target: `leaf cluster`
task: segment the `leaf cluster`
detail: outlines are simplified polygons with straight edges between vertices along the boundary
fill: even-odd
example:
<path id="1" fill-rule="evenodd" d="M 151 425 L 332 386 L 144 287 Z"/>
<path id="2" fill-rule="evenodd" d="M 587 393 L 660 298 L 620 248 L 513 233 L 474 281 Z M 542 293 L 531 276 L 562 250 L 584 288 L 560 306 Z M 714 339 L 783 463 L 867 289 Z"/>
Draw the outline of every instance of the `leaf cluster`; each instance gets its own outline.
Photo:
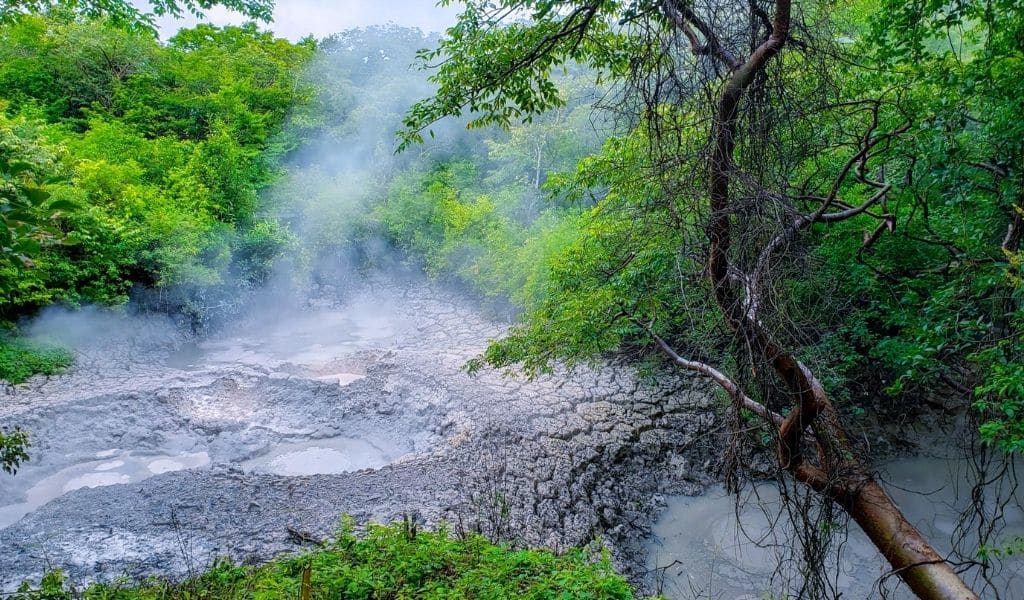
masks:
<path id="1" fill-rule="evenodd" d="M 4 0 L 0 5 L 0 23 L 13 21 L 26 14 L 55 13 L 61 12 L 80 15 L 90 18 L 105 18 L 120 27 L 151 32 L 155 32 L 155 17 L 164 16 L 180 17 L 187 13 L 202 19 L 204 11 L 219 5 L 256 20 L 271 22 L 274 0 L 148 0 L 143 7 L 127 0 Z"/>
<path id="2" fill-rule="evenodd" d="M 256 285 L 268 276 L 273 262 L 291 242 L 290 234 L 260 213 L 260 191 L 277 177 L 276 159 L 294 148 L 300 138 L 280 135 L 291 107 L 309 100 L 311 91 L 300 82 L 300 70 L 313 54 L 314 46 L 286 42 L 251 26 L 218 28 L 206 25 L 182 31 L 165 46 L 150 36 L 117 28 L 108 21 L 77 18 L 27 16 L 0 26 L 0 74 L 7 115 L 0 115 L 0 144 L 6 180 L 3 201 L 7 235 L 21 245 L 5 244 L 0 282 L 8 296 L 1 315 L 9 319 L 54 302 L 122 304 L 134 287 Z"/>
<path id="3" fill-rule="evenodd" d="M 436 48 L 423 51 L 418 55 L 423 66 L 437 66 L 430 79 L 438 86 L 434 95 L 410 107 L 399 133 L 400 151 L 423 141 L 422 133 L 442 117 L 471 113 L 470 129 L 494 125 L 506 128 L 516 122 L 529 123 L 537 114 L 565 105 L 552 76 L 556 69 L 574 63 L 586 63 L 600 78 L 628 70 L 630 51 L 627 38 L 617 35 L 613 26 L 621 16 L 621 2 L 598 0 L 576 3 L 541 1 L 475 1 L 467 2 L 456 25 L 449 29 Z M 529 20 L 501 23 L 516 14 L 530 14 Z"/>

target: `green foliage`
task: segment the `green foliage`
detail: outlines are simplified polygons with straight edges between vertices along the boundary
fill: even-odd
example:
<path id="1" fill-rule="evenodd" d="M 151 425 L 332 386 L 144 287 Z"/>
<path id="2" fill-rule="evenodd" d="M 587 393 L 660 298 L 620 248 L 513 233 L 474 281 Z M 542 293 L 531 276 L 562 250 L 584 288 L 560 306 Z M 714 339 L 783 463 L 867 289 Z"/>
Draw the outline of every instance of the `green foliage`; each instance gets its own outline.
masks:
<path id="1" fill-rule="evenodd" d="M 488 299 L 509 299 L 517 306 L 527 308 L 542 300 L 547 294 L 549 258 L 577 235 L 576 211 L 548 207 L 524 224 L 516 218 L 525 203 L 532 202 L 533 194 L 528 185 L 509 186 L 483 191 L 478 184 L 479 176 L 477 167 L 468 161 L 444 163 L 427 172 L 410 171 L 397 176 L 388 189 L 386 200 L 375 209 L 374 215 L 389 236 L 401 247 L 421 259 L 428 273 L 437 276 L 456 276 Z"/>
<path id="2" fill-rule="evenodd" d="M 870 170 L 892 173 L 893 188 L 886 209 L 895 217 L 895 230 L 863 250 L 870 219 L 862 218 L 817 231 L 815 253 L 822 263 L 818 291 L 826 287 L 842 297 L 856 299 L 834 322 L 835 333 L 848 347 L 845 377 L 852 381 L 870 372 L 880 376 L 887 393 L 905 398 L 935 393 L 936 386 L 951 386 L 956 395 L 974 387 L 973 406 L 983 414 L 982 440 L 1010 452 L 1020 452 L 1024 438 L 1020 383 L 1024 370 L 1024 345 L 1019 284 L 1020 220 L 1024 186 L 1024 129 L 1019 72 L 1024 57 L 1019 42 L 1024 16 L 1019 2 L 881 2 L 869 4 L 871 18 L 853 30 L 857 51 L 870 56 L 877 69 L 848 72 L 848 94 L 883 98 L 881 122 L 887 128 L 909 119 L 911 129 L 867 164 Z M 891 98 L 892 89 L 904 90 Z"/>
<path id="3" fill-rule="evenodd" d="M 399 135 L 402 149 L 423 141 L 422 133 L 441 117 L 472 113 L 468 128 L 480 128 L 493 125 L 507 128 L 515 122 L 530 123 L 537 114 L 564 105 L 565 101 L 551 75 L 553 70 L 573 62 L 585 63 L 597 70 L 599 75 L 620 75 L 629 70 L 631 57 L 642 55 L 626 43 L 630 40 L 615 34 L 615 23 L 625 15 L 619 2 L 552 2 L 544 0 L 508 2 L 473 1 L 465 3 L 464 12 L 435 49 L 422 51 L 418 56 L 424 64 L 439 62 L 440 66 L 430 79 L 438 85 L 436 93 L 429 99 L 416 103 L 408 112 Z M 496 17 L 511 8 L 531 15 L 531 21 L 496 26 Z M 633 8 L 639 3 L 627 3 Z"/>
<path id="4" fill-rule="evenodd" d="M 154 579 L 137 585 L 126 582 L 90 586 L 80 594 L 90 600 L 137 600 L 211 598 L 222 600 L 299 597 L 304 572 L 309 571 L 311 587 L 308 597 L 365 599 L 398 598 L 448 599 L 491 598 L 626 600 L 634 597 L 629 585 L 613 572 L 606 554 L 592 561 L 584 550 L 574 549 L 559 557 L 542 550 L 516 550 L 491 544 L 479 535 L 454 538 L 445 530 L 418 532 L 398 524 L 391 526 L 369 525 L 364 538 L 356 537 L 348 526 L 322 548 L 299 557 L 283 558 L 262 566 L 241 566 L 219 560 L 208 572 L 178 585 Z M 60 572 L 52 572 L 43 580 L 39 589 L 30 591 L 27 584 L 11 598 L 19 600 L 57 600 L 79 596 L 66 585 Z"/>
<path id="5" fill-rule="evenodd" d="M 51 375 L 59 373 L 71 364 L 74 358 L 72 353 L 66 349 L 35 342 L 31 342 L 3 335 L 0 339 L 0 379 L 11 384 L 22 383 L 34 374 L 40 374 Z"/>
<path id="6" fill-rule="evenodd" d="M 46 245 L 61 240 L 61 235 L 53 222 L 67 211 L 75 208 L 75 204 L 65 199 L 54 199 L 47 183 L 55 174 L 55 156 L 35 140 L 33 130 L 25 119 L 9 119 L 0 112 L 0 272 L 17 274 L 34 264 L 34 258 L 38 256 Z M 10 279 L 0 276 L 0 292 L 9 292 L 14 284 Z"/>
<path id="7" fill-rule="evenodd" d="M 582 100 L 601 94 L 590 73 L 580 69 L 554 81 L 564 107 L 530 123 L 514 125 L 505 130 L 490 128 L 477 130 L 474 138 L 484 143 L 461 149 L 445 160 L 413 164 L 392 177 L 386 187 L 385 200 L 373 210 L 374 224 L 401 248 L 420 259 L 431 275 L 457 278 L 489 300 L 508 300 L 517 308 L 530 310 L 550 293 L 549 260 L 577 237 L 585 203 L 579 199 L 568 200 L 548 187 L 559 170 L 572 170 L 579 159 L 600 148 L 601 136 L 594 131 L 589 120 L 591 106 Z"/>
<path id="8" fill-rule="evenodd" d="M 490 345 L 482 359 L 493 366 L 521 365 L 530 375 L 548 370 L 552 360 L 559 359 L 572 363 L 619 350 L 630 350 L 647 345 L 648 328 L 707 359 L 717 349 L 703 345 L 708 331 L 720 324 L 708 310 L 710 299 L 701 279 L 691 275 L 700 269 L 683 252 L 683 230 L 678 227 L 676 202 L 661 200 L 661 182 L 638 176 L 647 160 L 650 141 L 641 127 L 627 136 L 608 139 L 601 154 L 580 161 L 574 174 L 553 176 L 548 185 L 572 202 L 593 190 L 601 190 L 604 195 L 572 222 L 564 243 L 549 249 L 544 261 L 544 295 L 529 308 L 524 324 L 514 327 L 509 336 Z M 685 175 L 686 166 L 664 178 Z M 482 366 L 481 362 L 473 362 L 471 368 Z"/>
<path id="9" fill-rule="evenodd" d="M 988 564 L 992 558 L 1003 559 L 1021 555 L 1024 554 L 1024 537 L 1014 536 L 1008 540 L 998 545 L 981 545 L 978 550 L 977 555 L 979 560 L 984 564 Z"/>
<path id="10" fill-rule="evenodd" d="M 233 272 L 247 285 L 255 287 L 266 282 L 272 273 L 277 260 L 289 248 L 293 247 L 295 243 L 293 236 L 276 221 L 262 221 L 257 223 L 238 240 L 233 256 Z"/>
<path id="11" fill-rule="evenodd" d="M 0 27 L 0 97 L 7 100 L 7 115 L 0 114 L 0 145 L 5 164 L 16 165 L 3 201 L 20 209 L 4 211 L 10 233 L 21 245 L 9 245 L 0 268 L 0 289 L 7 293 L 0 316 L 12 318 L 53 302 L 118 304 L 126 301 L 133 287 L 252 285 L 266 278 L 275 256 L 288 246 L 289 234 L 260 215 L 259 191 L 275 179 L 275 161 L 298 142 L 279 134 L 290 109 L 310 98 L 309 88 L 299 83 L 299 71 L 314 52 L 312 44 L 291 44 L 251 26 L 218 28 L 206 25 L 182 31 L 164 47 L 147 34 L 118 28 L 107 22 L 56 15 L 47 18 L 27 15 Z"/>
<path id="12" fill-rule="evenodd" d="M 28 435 L 25 431 L 16 429 L 10 432 L 4 428 L 0 428 L 0 470 L 10 474 L 16 474 L 18 468 L 21 462 L 28 460 L 28 455 L 26 449 L 30 445 Z"/>
<path id="13" fill-rule="evenodd" d="M 180 17 L 186 12 L 201 18 L 204 10 L 220 5 L 252 18 L 267 22 L 272 18 L 273 0 L 150 0 L 145 3 L 131 2 L 127 0 L 5 0 L 0 6 L 0 23 L 13 20 L 27 13 L 35 13 L 59 11 L 72 11 L 91 18 L 104 17 L 123 27 L 150 30 L 154 28 L 154 16 L 170 15 Z"/>

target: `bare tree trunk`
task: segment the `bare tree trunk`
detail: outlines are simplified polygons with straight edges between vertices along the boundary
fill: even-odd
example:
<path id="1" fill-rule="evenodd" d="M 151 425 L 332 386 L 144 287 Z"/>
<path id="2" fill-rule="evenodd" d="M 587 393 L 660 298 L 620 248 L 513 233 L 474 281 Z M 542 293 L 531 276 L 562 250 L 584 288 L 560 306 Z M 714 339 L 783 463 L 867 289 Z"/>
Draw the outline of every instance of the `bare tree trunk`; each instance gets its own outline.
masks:
<path id="1" fill-rule="evenodd" d="M 770 36 L 744 61 L 735 60 L 730 77 L 721 93 L 713 126 L 712 152 L 709 166 L 711 215 L 707 229 L 709 240 L 709 275 L 717 302 L 733 329 L 764 362 L 770 365 L 793 399 L 793 405 L 787 417 L 768 419 L 778 427 L 778 463 L 798 480 L 842 506 L 861 527 L 892 566 L 895 573 L 923 600 L 968 600 L 977 598 L 948 563 L 931 546 L 908 520 L 881 487 L 853 455 L 830 399 L 813 373 L 784 348 L 766 331 L 757 315 L 756 291 L 748 286 L 742 299 L 730 274 L 730 187 L 740 102 L 754 78 L 782 48 L 789 36 L 791 0 L 776 0 Z M 803 457 L 804 432 L 812 430 L 820 459 L 813 464 Z M 704 47 L 714 49 L 719 46 L 714 39 L 708 39 Z M 738 402 L 742 394 L 732 393 Z"/>
<path id="2" fill-rule="evenodd" d="M 896 574 L 922 599 L 976 599 L 977 597 L 954 571 L 949 563 L 933 549 L 916 528 L 904 516 L 888 495 L 873 478 L 866 478 L 850 499 L 837 499 L 864 531 L 894 569 Z"/>

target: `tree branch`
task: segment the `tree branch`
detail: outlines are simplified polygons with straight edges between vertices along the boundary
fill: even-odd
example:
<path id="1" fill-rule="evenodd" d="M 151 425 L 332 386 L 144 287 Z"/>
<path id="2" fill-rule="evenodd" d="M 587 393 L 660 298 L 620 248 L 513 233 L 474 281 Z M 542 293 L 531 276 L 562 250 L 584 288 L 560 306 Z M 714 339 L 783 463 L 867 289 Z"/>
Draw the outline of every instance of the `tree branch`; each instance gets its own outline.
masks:
<path id="1" fill-rule="evenodd" d="M 712 28 L 695 14 L 691 8 L 679 0 L 663 0 L 664 14 L 672 24 L 682 31 L 689 41 L 693 54 L 710 56 L 717 59 L 726 65 L 730 71 L 734 71 L 744 63 L 720 43 Z M 702 44 L 696 33 L 703 37 L 704 41 Z"/>
<path id="2" fill-rule="evenodd" d="M 720 371 L 705 363 L 691 360 L 682 357 L 664 340 L 652 331 L 650 327 L 644 326 L 661 351 L 665 354 L 678 366 L 690 371 L 698 373 L 710 379 L 720 386 L 733 400 L 740 407 L 746 409 L 762 417 L 776 426 L 783 424 L 784 417 L 744 394 L 736 384 Z"/>

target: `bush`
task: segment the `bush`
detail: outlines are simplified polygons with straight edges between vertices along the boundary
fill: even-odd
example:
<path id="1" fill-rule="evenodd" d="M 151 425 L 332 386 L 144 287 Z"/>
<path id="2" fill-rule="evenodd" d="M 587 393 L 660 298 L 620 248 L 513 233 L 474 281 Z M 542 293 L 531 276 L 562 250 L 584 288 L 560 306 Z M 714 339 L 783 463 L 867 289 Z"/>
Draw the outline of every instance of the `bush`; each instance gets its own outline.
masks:
<path id="1" fill-rule="evenodd" d="M 584 550 L 575 549 L 559 557 L 545 550 L 516 550 L 492 544 L 479 535 L 452 538 L 444 528 L 434 532 L 417 532 L 404 523 L 389 526 L 371 525 L 363 538 L 356 538 L 350 526 L 345 526 L 337 538 L 315 551 L 296 557 L 282 558 L 261 566 L 242 566 L 220 560 L 203 575 L 180 583 L 152 580 L 137 584 L 120 583 L 91 585 L 79 596 L 58 571 L 45 576 L 38 590 L 30 590 L 27 584 L 11 600 L 56 600 L 81 596 L 90 600 L 172 600 L 190 598 L 225 599 L 314 598 L 376 599 L 393 598 L 462 599 L 466 598 L 569 599 L 633 599 L 633 592 L 624 579 L 614 573 L 606 555 L 593 562 Z M 309 587 L 303 590 L 303 577 L 308 577 Z"/>
<path id="2" fill-rule="evenodd" d="M 73 354 L 68 350 L 63 348 L 45 345 L 9 337 L 0 337 L 0 378 L 12 384 L 22 383 L 35 374 L 54 375 L 66 369 L 73 361 Z"/>

